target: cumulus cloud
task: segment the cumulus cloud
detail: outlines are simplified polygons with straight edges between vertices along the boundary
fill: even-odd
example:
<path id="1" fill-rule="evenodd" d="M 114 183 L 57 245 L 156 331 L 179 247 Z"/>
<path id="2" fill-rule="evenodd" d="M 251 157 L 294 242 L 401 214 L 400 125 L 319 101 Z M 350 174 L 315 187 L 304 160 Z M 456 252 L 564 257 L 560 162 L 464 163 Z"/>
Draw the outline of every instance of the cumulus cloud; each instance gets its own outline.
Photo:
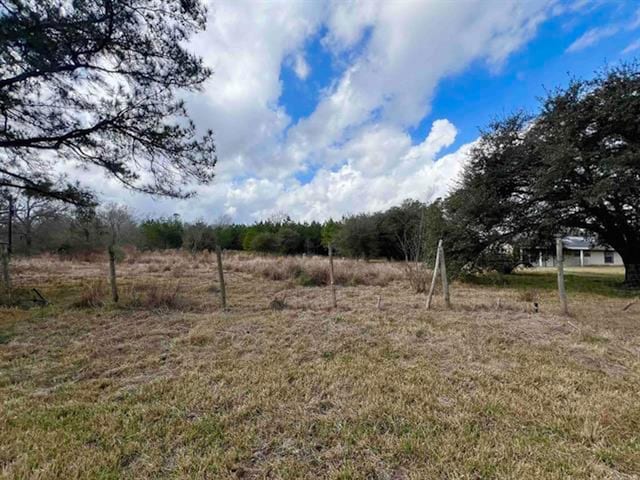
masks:
<path id="1" fill-rule="evenodd" d="M 429 116 L 431 99 L 438 84 L 477 61 L 497 70 L 507 57 L 532 38 L 541 22 L 553 13 L 554 0 L 533 0 L 526 2 L 505 2 L 501 0 L 468 0 L 463 3 L 418 1 L 380 2 L 363 0 L 285 1 L 218 0 L 211 5 L 207 30 L 193 41 L 192 47 L 215 72 L 201 94 L 188 98 L 188 107 L 198 127 L 214 129 L 219 157 L 216 180 L 210 186 L 198 187 L 199 197 L 185 201 L 154 199 L 130 193 L 90 172 L 83 174 L 109 200 L 126 201 L 142 214 L 164 215 L 178 213 L 188 219 L 200 218 L 213 219 L 226 212 L 237 221 L 249 222 L 283 211 L 300 220 L 335 218 L 344 214 L 386 208 L 409 198 L 428 200 L 445 195 L 457 178 L 472 145 L 462 145 L 454 153 L 442 154 L 456 142 L 457 128 L 447 119 L 432 120 L 429 133 L 417 141 L 408 132 Z M 293 119 L 279 102 L 282 92 L 281 68 L 288 65 L 303 82 L 314 76 L 304 49 L 310 38 L 316 35 L 342 72 L 321 93 L 313 112 L 303 119 Z M 310 173 L 306 182 L 298 180 L 300 172 Z"/>
<path id="2" fill-rule="evenodd" d="M 467 159 L 472 144 L 465 144 L 452 153 L 439 157 L 439 153 L 454 143 L 457 132 L 456 127 L 444 118 L 434 121 L 429 132 L 421 143 L 413 145 L 410 136 L 401 129 L 386 125 L 376 125 L 362 131 L 339 150 L 346 160 L 337 168 L 320 168 L 310 182 L 304 184 L 294 179 L 260 178 L 252 177 L 235 180 L 219 179 L 211 186 L 201 188 L 197 199 L 177 202 L 169 199 L 156 198 L 123 191 L 115 180 L 105 182 L 99 170 L 83 171 L 83 180 L 100 192 L 105 200 L 134 205 L 138 214 L 171 215 L 176 213 L 187 219 L 211 219 L 225 213 L 237 220 L 249 222 L 266 218 L 284 211 L 296 219 L 306 221 L 339 218 L 345 214 L 386 209 L 409 198 L 430 201 L 444 196 L 455 183 Z"/>
<path id="3" fill-rule="evenodd" d="M 318 29 L 323 19 L 324 9 L 320 2 L 289 1 L 256 2 L 248 0 L 212 2 L 206 31 L 194 40 L 193 48 L 215 72 L 205 87 L 204 94 L 192 99 L 189 106 L 196 124 L 212 128 L 216 136 L 219 156 L 218 175 L 229 178 L 239 175 L 276 175 L 294 166 L 279 163 L 272 157 L 277 156 L 279 139 L 291 120 L 278 102 L 282 89 L 280 78 L 281 66 L 286 59 L 300 51 L 306 39 Z M 304 72 L 303 66 L 296 71 Z"/>
<path id="4" fill-rule="evenodd" d="M 335 14 L 340 20 L 330 20 L 340 28 L 327 34 L 331 45 L 351 46 L 370 28 L 370 38 L 362 53 L 355 59 L 332 89 L 328 90 L 311 116 L 301 121 L 290 130 L 289 140 L 300 155 L 326 158 L 323 150 L 329 145 L 346 141 L 352 132 L 370 122 L 383 121 L 404 128 L 416 125 L 430 111 L 430 101 L 437 84 L 448 76 L 460 72 L 473 61 L 483 59 L 495 67 L 533 35 L 537 26 L 546 18 L 549 2 L 507 2 L 469 1 L 463 10 L 453 3 L 395 2 L 368 2 L 369 8 L 364 14 L 351 7 L 359 2 L 349 3 Z M 353 29 L 347 29 L 344 25 L 353 17 Z"/>
<path id="5" fill-rule="evenodd" d="M 395 164 L 382 174 L 372 174 L 367 167 L 378 154 L 382 143 L 410 144 L 399 131 L 394 139 L 384 140 L 377 136 L 367 138 L 368 143 L 356 158 L 349 161 L 336 170 L 323 169 L 319 171 L 311 182 L 283 193 L 278 199 L 275 206 L 258 212 L 258 217 L 264 217 L 275 211 L 286 211 L 303 220 L 335 218 L 347 213 L 385 209 L 397 204 L 408 198 L 430 201 L 445 195 L 457 178 L 468 156 L 470 145 L 464 145 L 454 153 L 444 156 L 436 161 L 435 156 L 445 144 L 436 144 L 440 140 L 434 137 L 434 130 L 438 128 L 434 126 L 428 137 L 420 145 L 413 147 L 409 146 L 402 151 L 396 151 Z"/>

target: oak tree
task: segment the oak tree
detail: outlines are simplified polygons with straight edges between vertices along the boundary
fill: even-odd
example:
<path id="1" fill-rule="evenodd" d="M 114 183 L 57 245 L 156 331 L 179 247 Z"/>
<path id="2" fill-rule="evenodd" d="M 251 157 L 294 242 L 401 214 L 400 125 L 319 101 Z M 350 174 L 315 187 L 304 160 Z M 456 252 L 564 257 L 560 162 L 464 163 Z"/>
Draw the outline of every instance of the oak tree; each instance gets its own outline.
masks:
<path id="1" fill-rule="evenodd" d="M 586 232 L 618 251 L 625 265 L 625 284 L 640 287 L 640 122 L 640 68 L 634 63 L 602 71 L 590 80 L 572 80 L 568 87 L 550 92 L 544 100 L 539 114 L 533 118 L 518 114 L 494 123 L 481 137 L 465 170 L 460 188 L 447 200 L 447 215 L 466 231 L 464 237 L 473 239 L 475 254 L 480 250 L 516 240 L 549 239 L 552 235 L 578 230 Z"/>

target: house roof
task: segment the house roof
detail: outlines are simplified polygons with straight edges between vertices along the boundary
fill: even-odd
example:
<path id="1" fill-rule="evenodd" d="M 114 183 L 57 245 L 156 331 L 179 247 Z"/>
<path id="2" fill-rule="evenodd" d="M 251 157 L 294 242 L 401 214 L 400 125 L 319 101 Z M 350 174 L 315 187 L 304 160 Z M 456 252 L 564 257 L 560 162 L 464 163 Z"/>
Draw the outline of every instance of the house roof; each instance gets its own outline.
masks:
<path id="1" fill-rule="evenodd" d="M 592 238 L 580 236 L 567 236 L 562 239 L 564 248 L 568 250 L 607 250 L 608 248 L 603 245 L 597 244 L 595 240 Z"/>

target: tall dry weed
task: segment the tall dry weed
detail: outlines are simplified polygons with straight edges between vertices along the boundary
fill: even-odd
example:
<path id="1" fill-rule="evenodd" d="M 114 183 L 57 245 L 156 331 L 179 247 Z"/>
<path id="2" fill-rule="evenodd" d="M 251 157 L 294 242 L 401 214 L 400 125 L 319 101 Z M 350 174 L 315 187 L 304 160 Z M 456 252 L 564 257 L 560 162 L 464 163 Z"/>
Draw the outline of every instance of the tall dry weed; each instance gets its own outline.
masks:
<path id="1" fill-rule="evenodd" d="M 106 283 L 102 280 L 89 281 L 84 285 L 79 298 L 72 304 L 72 307 L 79 308 L 98 308 L 104 306 L 107 293 Z"/>
<path id="2" fill-rule="evenodd" d="M 130 308 L 152 310 L 190 310 L 194 305 L 182 295 L 179 285 L 175 284 L 153 284 L 149 285 L 132 285 L 124 292 L 123 299 L 121 306 Z"/>

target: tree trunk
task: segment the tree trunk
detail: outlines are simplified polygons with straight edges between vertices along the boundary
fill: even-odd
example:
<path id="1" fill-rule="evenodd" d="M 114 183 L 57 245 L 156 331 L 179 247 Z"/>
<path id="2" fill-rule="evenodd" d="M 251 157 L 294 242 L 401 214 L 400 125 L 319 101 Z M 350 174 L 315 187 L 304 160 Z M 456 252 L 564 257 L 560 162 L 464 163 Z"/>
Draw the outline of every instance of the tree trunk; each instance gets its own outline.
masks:
<path id="1" fill-rule="evenodd" d="M 27 256 L 31 256 L 32 240 L 32 236 L 33 238 L 31 226 L 29 223 L 25 228 L 25 238 L 26 250 L 25 252 Z"/>
<path id="2" fill-rule="evenodd" d="M 440 267 L 440 258 L 442 243 L 441 238 L 438 243 L 438 244 L 432 277 L 431 285 L 427 296 L 426 305 L 426 309 L 429 310 L 431 305 L 432 299 L 435 289 L 437 279 L 438 271 Z"/>
<path id="3" fill-rule="evenodd" d="M 9 292 L 11 288 L 10 273 L 10 255 L 8 245 L 0 245 L 0 256 L 2 272 L 2 283 L 4 291 Z"/>
<path id="4" fill-rule="evenodd" d="M 450 308 L 451 307 L 450 303 L 450 299 L 449 286 L 446 269 L 445 253 L 441 242 L 439 243 L 440 255 L 440 264 L 441 278 L 443 286 L 443 297 L 446 308 Z"/>
<path id="5" fill-rule="evenodd" d="M 623 256 L 623 260 L 625 269 L 625 275 L 624 286 L 631 288 L 640 288 L 640 253 L 635 253 L 635 252 L 631 255 L 627 255 Z"/>

